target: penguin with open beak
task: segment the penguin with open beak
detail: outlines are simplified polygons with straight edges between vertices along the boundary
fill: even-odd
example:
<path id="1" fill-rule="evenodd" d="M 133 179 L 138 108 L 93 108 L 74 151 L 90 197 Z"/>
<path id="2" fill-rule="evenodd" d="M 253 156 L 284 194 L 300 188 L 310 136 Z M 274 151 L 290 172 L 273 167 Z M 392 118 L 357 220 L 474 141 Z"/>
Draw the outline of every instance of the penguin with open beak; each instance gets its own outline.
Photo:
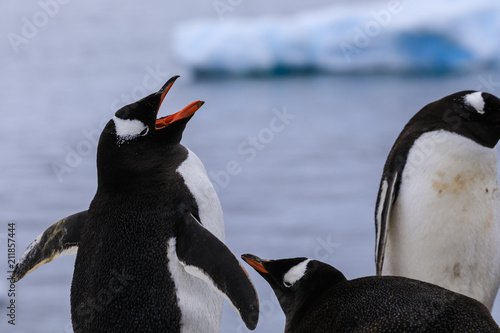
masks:
<path id="1" fill-rule="evenodd" d="M 77 253 L 71 289 L 71 309 L 74 332 L 219 332 L 224 297 L 234 306 L 249 329 L 255 328 L 258 320 L 258 302 L 257 295 L 246 271 L 224 243 L 224 228 L 222 210 L 214 189 L 199 158 L 180 143 L 185 126 L 199 108 L 203 105 L 202 101 L 193 102 L 182 110 L 169 116 L 158 118 L 158 111 L 166 95 L 178 77 L 174 76 L 157 92 L 118 110 L 103 130 L 99 140 L 97 156 L 98 186 L 95 196 L 87 210 L 62 219 L 37 237 L 21 256 L 12 276 L 16 282 L 41 265 L 61 255 Z"/>

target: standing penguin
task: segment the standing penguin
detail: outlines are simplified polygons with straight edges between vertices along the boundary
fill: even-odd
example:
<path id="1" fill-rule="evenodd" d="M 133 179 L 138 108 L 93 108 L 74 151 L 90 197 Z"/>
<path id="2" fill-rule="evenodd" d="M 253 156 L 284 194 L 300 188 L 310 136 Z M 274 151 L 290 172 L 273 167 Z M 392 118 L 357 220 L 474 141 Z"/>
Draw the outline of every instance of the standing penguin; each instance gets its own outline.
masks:
<path id="1" fill-rule="evenodd" d="M 347 280 L 342 273 L 333 267 L 322 262 L 305 258 L 299 258 L 276 260 L 266 260 L 250 254 L 246 254 L 241 257 L 260 274 L 271 286 L 277 297 L 286 317 L 285 333 L 372 332 L 384 333 L 399 332 L 439 333 L 450 332 L 466 332 L 473 333 L 500 332 L 500 329 L 485 306 L 476 300 L 428 283 L 402 277 L 376 276 Z"/>
<path id="2" fill-rule="evenodd" d="M 409 121 L 397 139 L 389 154 L 384 168 L 377 199 L 375 216 L 376 224 L 376 247 L 375 251 L 377 275 L 395 275 L 408 277 L 432 283 L 479 300 L 491 310 L 500 284 L 500 202 L 498 189 L 496 144 L 500 138 L 500 100 L 491 94 L 473 91 L 462 91 L 443 98 L 424 107 Z"/>
<path id="3" fill-rule="evenodd" d="M 238 312 L 249 329 L 254 329 L 258 319 L 258 299 L 254 288 L 245 270 L 224 243 L 224 231 L 222 211 L 218 198 L 201 162 L 195 154 L 179 143 L 186 124 L 204 102 L 196 101 L 173 115 L 157 119 L 157 113 L 164 98 L 178 76 L 170 79 L 159 91 L 120 109 L 104 128 L 99 141 L 97 156 L 98 182 L 97 192 L 88 210 L 63 219 L 50 227 L 34 241 L 22 255 L 12 276 L 17 281 L 40 265 L 62 254 L 77 253 L 71 291 L 71 309 L 74 332 L 219 332 L 222 309 L 222 296 L 226 297 Z"/>

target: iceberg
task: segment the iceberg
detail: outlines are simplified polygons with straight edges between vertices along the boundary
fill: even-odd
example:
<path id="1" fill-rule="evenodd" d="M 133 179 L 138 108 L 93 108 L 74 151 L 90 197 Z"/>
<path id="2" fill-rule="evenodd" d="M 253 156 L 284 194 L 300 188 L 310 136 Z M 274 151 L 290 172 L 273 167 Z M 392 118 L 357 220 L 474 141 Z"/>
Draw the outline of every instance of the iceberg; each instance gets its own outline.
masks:
<path id="1" fill-rule="evenodd" d="M 403 1 L 391 0 L 385 1 L 356 3 L 348 5 L 335 5 L 319 10 L 304 12 L 285 17 L 226 18 L 222 20 L 201 20 L 185 22 L 175 27 L 172 38 L 172 51 L 175 59 L 196 74 L 263 75 L 303 72 L 353 73 L 436 73 L 461 72 L 498 65 L 500 61 L 500 0 L 461 0 L 421 1 L 411 0 Z"/>

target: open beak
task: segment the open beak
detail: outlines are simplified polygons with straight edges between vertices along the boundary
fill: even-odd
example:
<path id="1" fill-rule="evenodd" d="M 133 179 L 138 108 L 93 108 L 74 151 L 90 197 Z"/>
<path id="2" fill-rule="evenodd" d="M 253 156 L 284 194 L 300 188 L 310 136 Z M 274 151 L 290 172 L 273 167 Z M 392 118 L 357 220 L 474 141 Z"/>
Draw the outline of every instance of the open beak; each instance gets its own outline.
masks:
<path id="1" fill-rule="evenodd" d="M 192 116 L 204 103 L 204 101 L 197 101 L 190 104 L 181 110 L 174 114 L 161 118 L 156 121 L 155 129 L 158 130 L 163 128 L 169 125 L 170 124 L 182 119 Z"/>
<path id="2" fill-rule="evenodd" d="M 160 118 L 156 120 L 155 129 L 158 130 L 164 128 L 170 124 L 182 119 L 192 116 L 204 103 L 204 101 L 196 101 L 188 105 L 178 112 L 168 116 Z M 168 92 L 171 88 L 176 80 L 180 76 L 176 75 L 169 79 L 165 84 L 156 94 L 161 94 L 161 97 L 157 112 L 157 114 L 159 110 L 164 99 Z"/>
<path id="3" fill-rule="evenodd" d="M 254 255 L 250 254 L 243 254 L 241 257 L 244 261 L 257 271 L 261 273 L 268 274 L 270 273 L 264 268 L 264 267 L 262 263 L 267 261 L 269 260 L 262 259 Z"/>
<path id="4" fill-rule="evenodd" d="M 169 90 L 170 90 L 174 83 L 179 77 L 179 75 L 174 75 L 176 76 L 171 77 L 163 86 L 157 93 L 157 94 L 161 94 L 160 107 L 162 103 Z"/>

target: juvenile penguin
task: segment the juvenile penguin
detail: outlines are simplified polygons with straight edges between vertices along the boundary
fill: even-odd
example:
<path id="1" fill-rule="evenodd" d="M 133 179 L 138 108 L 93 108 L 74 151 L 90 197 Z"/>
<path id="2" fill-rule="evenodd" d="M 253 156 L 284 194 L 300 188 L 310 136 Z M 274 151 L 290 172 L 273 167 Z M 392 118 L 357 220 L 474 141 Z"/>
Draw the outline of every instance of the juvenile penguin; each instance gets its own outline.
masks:
<path id="1" fill-rule="evenodd" d="M 473 91 L 463 91 L 448 96 L 427 105 L 412 117 L 404 128 L 391 149 L 384 168 L 377 199 L 375 215 L 376 235 L 375 261 L 377 275 L 395 275 L 408 277 L 432 283 L 479 300 L 491 310 L 500 284 L 500 204 L 497 175 L 497 156 L 495 147 L 500 137 L 500 100 L 491 94 Z"/>
<path id="2" fill-rule="evenodd" d="M 77 253 L 71 289 L 71 310 L 74 332 L 219 332 L 224 295 L 238 312 L 249 329 L 254 329 L 258 319 L 258 298 L 247 273 L 224 243 L 224 231 L 222 211 L 218 198 L 201 162 L 195 154 L 180 144 L 183 131 L 187 123 L 204 102 L 196 101 L 173 115 L 157 119 L 157 114 L 163 100 L 177 77 L 172 77 L 159 91 L 120 109 L 104 128 L 99 140 L 97 156 L 98 188 L 88 210 L 63 219 L 47 229 L 27 249 L 21 257 L 12 276 L 17 281 L 40 265 L 62 254 Z"/>
<path id="3" fill-rule="evenodd" d="M 245 254 L 241 257 L 260 274 L 271 286 L 277 297 L 286 317 L 285 333 L 384 332 L 430 332 L 434 333 L 447 332 L 500 332 L 499 328 L 484 305 L 471 298 L 428 283 L 402 277 L 376 276 L 347 280 L 341 272 L 329 265 L 319 261 L 302 258 L 275 260 L 266 260 L 250 254 Z"/>

